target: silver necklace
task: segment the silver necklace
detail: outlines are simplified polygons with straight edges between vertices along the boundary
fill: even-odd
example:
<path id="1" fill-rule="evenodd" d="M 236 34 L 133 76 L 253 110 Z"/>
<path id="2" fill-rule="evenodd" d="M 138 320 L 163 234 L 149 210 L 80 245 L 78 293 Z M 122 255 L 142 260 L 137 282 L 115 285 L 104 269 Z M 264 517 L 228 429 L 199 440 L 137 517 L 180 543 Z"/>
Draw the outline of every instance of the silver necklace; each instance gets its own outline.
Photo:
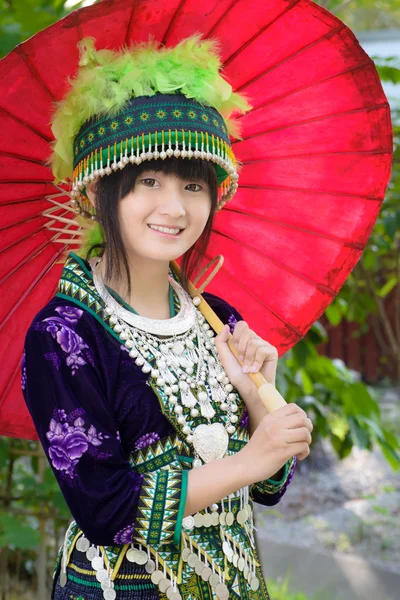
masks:
<path id="1" fill-rule="evenodd" d="M 93 282 L 98 294 L 104 302 L 104 316 L 117 334 L 131 356 L 144 373 L 149 373 L 151 379 L 166 399 L 167 408 L 180 426 L 187 443 L 193 446 L 195 454 L 194 466 L 202 465 L 200 458 L 207 463 L 224 457 L 228 448 L 229 438 L 236 430 L 238 397 L 220 363 L 213 338 L 214 333 L 185 290 L 170 276 L 169 280 L 180 301 L 180 310 L 176 316 L 167 320 L 157 320 L 141 317 L 123 308 L 108 292 L 97 268 L 101 259 L 96 258 L 89 260 L 93 273 Z M 218 404 L 222 414 L 222 422 L 211 422 L 216 413 L 213 405 Z M 208 422 L 194 426 L 194 420 L 201 415 Z"/>

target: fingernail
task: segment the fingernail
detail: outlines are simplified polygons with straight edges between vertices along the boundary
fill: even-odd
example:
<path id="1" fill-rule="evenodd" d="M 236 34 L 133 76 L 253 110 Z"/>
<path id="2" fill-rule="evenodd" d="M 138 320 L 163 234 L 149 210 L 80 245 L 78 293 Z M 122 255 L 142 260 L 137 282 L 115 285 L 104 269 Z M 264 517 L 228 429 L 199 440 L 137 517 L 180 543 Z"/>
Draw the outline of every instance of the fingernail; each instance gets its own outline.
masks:
<path id="1" fill-rule="evenodd" d="M 242 370 L 243 373 L 248 374 L 249 372 L 249 367 L 247 365 L 243 365 Z"/>
<path id="2" fill-rule="evenodd" d="M 254 373 L 259 371 L 259 369 L 257 365 L 253 365 L 250 370 L 250 372 Z"/>

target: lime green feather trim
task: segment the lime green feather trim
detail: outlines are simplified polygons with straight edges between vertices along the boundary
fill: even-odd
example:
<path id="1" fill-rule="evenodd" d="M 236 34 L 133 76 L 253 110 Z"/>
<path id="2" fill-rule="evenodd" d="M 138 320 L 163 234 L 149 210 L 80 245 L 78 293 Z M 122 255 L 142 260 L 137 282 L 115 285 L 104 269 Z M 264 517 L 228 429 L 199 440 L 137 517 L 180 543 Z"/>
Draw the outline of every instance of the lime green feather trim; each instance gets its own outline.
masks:
<path id="1" fill-rule="evenodd" d="M 94 38 L 85 38 L 78 45 L 80 52 L 79 74 L 71 81 L 71 88 L 64 99 L 56 105 L 52 121 L 52 129 L 55 139 L 50 163 L 56 179 L 62 180 L 72 176 L 73 166 L 73 142 L 83 124 L 92 117 L 106 115 L 112 116 L 117 114 L 130 98 L 142 96 L 152 96 L 157 93 L 169 94 L 180 93 L 205 105 L 212 106 L 223 116 L 229 133 L 234 137 L 240 138 L 238 123 L 231 117 L 234 112 L 244 113 L 252 108 L 243 94 L 234 93 L 231 86 L 219 73 L 222 66 L 217 40 L 201 40 L 201 34 L 196 34 L 182 41 L 175 47 L 161 47 L 154 41 L 138 44 L 129 49 L 113 50 L 96 50 Z"/>

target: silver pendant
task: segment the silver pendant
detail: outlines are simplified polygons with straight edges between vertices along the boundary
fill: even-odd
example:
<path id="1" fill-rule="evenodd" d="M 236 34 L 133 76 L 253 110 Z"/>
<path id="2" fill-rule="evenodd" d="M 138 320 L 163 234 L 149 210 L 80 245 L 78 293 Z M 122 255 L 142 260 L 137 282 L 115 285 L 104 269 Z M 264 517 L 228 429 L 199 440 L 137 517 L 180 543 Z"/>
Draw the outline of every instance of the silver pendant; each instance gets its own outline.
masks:
<path id="1" fill-rule="evenodd" d="M 163 576 L 158 585 L 159 589 L 164 594 L 171 585 L 171 581 L 166 578 Z"/>
<path id="2" fill-rule="evenodd" d="M 90 547 L 90 543 L 88 539 L 84 536 L 81 536 L 78 540 L 76 546 L 77 550 L 81 552 L 86 552 Z"/>
<path id="3" fill-rule="evenodd" d="M 108 578 L 108 573 L 106 569 L 99 569 L 96 574 L 96 578 L 99 583 L 100 583 Z"/>
<path id="4" fill-rule="evenodd" d="M 188 565 L 192 568 L 196 568 L 195 567 L 198 561 L 197 555 L 196 554 L 192 552 L 189 556 L 187 561 Z"/>
<path id="5" fill-rule="evenodd" d="M 209 583 L 212 587 L 216 588 L 219 583 L 220 582 L 219 577 L 216 573 L 214 573 L 210 576 L 209 581 Z"/>
<path id="6" fill-rule="evenodd" d="M 163 580 L 164 576 L 163 571 L 157 570 L 153 572 L 151 576 L 151 580 L 153 584 L 158 585 L 162 578 Z"/>
<path id="7" fill-rule="evenodd" d="M 200 513 L 196 513 L 194 517 L 194 526 L 198 528 L 203 526 L 204 522 L 204 518 L 202 514 Z"/>
<path id="8" fill-rule="evenodd" d="M 251 580 L 250 585 L 251 588 L 254 592 L 258 590 L 260 585 L 259 579 L 258 578 L 254 576 Z"/>
<path id="9" fill-rule="evenodd" d="M 61 587 L 65 587 L 67 583 L 67 575 L 63 570 L 60 574 L 60 585 Z"/>
<path id="10" fill-rule="evenodd" d="M 136 562 L 136 550 L 133 548 L 129 548 L 126 554 L 126 557 L 129 562 L 134 563 Z"/>
<path id="11" fill-rule="evenodd" d="M 210 567 L 206 566 L 202 571 L 201 576 L 203 580 L 203 581 L 208 582 L 210 577 L 212 574 L 212 570 Z"/>
<path id="12" fill-rule="evenodd" d="M 232 512 L 228 512 L 226 515 L 226 517 L 225 522 L 228 527 L 230 527 L 233 525 L 234 521 L 234 515 Z"/>
<path id="13" fill-rule="evenodd" d="M 244 569 L 244 563 L 245 565 L 243 557 L 240 557 L 238 561 L 238 565 L 237 567 L 242 573 Z"/>
<path id="14" fill-rule="evenodd" d="M 96 549 L 92 546 L 86 551 L 86 556 L 89 562 L 90 560 L 90 562 L 97 556 L 97 552 Z"/>
<path id="15" fill-rule="evenodd" d="M 207 513 L 203 515 L 203 523 L 204 527 L 208 528 L 212 525 L 211 515 Z"/>
<path id="16" fill-rule="evenodd" d="M 216 588 L 215 591 L 216 594 L 220 600 L 225 600 L 229 598 L 229 591 L 227 586 L 223 583 L 219 583 Z"/>
<path id="17" fill-rule="evenodd" d="M 92 568 L 96 571 L 103 568 L 103 558 L 100 556 L 96 557 L 91 561 Z"/>
<path id="18" fill-rule="evenodd" d="M 148 574 L 151 574 L 155 571 L 156 567 L 155 563 L 152 559 L 148 559 L 145 565 L 145 569 Z"/>
<path id="19" fill-rule="evenodd" d="M 103 596 L 105 600 L 115 600 L 115 599 L 117 595 L 115 589 L 111 588 L 109 588 L 103 592 Z"/>
<path id="20" fill-rule="evenodd" d="M 214 526 L 218 526 L 219 524 L 219 513 L 217 512 L 213 512 L 211 516 L 211 524 Z"/>
<path id="21" fill-rule="evenodd" d="M 147 554 L 145 551 L 141 550 L 136 550 L 135 553 L 135 561 L 137 564 L 142 566 L 146 564 L 147 560 Z"/>
<path id="22" fill-rule="evenodd" d="M 197 564 L 196 564 L 194 569 L 197 575 L 200 576 L 201 576 L 201 574 L 206 565 L 200 560 L 198 560 Z"/>
<path id="23" fill-rule="evenodd" d="M 203 424 L 196 427 L 193 433 L 193 445 L 196 452 L 202 459 L 206 463 L 221 459 L 225 456 L 228 446 L 229 440 L 229 436 L 224 426 L 220 423 L 214 423 L 210 425 Z"/>

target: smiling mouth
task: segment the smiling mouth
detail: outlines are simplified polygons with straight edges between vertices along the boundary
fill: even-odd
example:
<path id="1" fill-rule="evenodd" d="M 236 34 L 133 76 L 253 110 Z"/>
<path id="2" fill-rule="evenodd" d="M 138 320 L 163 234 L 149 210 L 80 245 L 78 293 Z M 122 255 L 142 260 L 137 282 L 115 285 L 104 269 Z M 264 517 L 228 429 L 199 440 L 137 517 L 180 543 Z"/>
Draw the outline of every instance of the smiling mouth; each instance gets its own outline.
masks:
<path id="1" fill-rule="evenodd" d="M 148 224 L 148 227 L 154 231 L 166 235 L 170 237 L 178 237 L 183 230 L 184 229 L 177 228 L 173 228 Z"/>

